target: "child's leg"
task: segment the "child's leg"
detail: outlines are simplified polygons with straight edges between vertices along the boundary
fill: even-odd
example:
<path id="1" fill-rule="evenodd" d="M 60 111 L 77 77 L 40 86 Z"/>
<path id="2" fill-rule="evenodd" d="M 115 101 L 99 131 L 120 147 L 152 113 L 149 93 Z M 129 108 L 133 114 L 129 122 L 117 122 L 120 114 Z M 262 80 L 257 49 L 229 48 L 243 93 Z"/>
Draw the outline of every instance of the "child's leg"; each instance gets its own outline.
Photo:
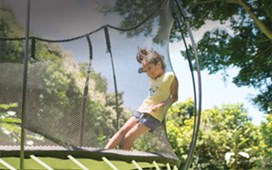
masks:
<path id="1" fill-rule="evenodd" d="M 144 125 L 140 123 L 137 123 L 136 125 L 125 134 L 122 144 L 122 149 L 126 150 L 130 150 L 132 146 L 134 141 L 141 135 L 149 131 L 151 129 L 149 128 Z"/>
<path id="2" fill-rule="evenodd" d="M 113 136 L 105 147 L 105 149 L 112 149 L 116 147 L 123 139 L 126 134 L 133 126 L 137 124 L 138 120 L 137 118 L 133 116 L 133 117 L 130 118 L 114 136 Z"/>

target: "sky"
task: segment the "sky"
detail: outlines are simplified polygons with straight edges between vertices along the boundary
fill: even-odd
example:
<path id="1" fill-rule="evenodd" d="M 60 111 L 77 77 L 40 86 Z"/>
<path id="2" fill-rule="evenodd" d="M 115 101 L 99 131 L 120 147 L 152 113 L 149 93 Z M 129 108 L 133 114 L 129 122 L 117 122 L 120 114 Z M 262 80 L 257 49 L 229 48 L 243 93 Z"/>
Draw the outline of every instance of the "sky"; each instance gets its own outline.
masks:
<path id="1" fill-rule="evenodd" d="M 115 21 L 119 19 L 115 15 L 104 17 L 99 14 L 95 13 L 96 7 L 108 1 L 95 1 L 95 6 L 86 0 L 74 1 L 60 0 L 51 2 L 55 3 L 45 3 L 48 1 L 39 1 L 32 1 L 31 20 L 31 28 L 41 35 L 45 36 L 50 35 L 50 37 L 60 38 L 74 37 L 98 28 L 106 22 L 110 24 L 116 24 Z M 257 93 L 253 89 L 245 87 L 237 87 L 231 82 L 232 76 L 236 76 L 237 70 L 232 69 L 227 71 L 231 76 L 225 81 L 220 73 L 212 75 L 209 75 L 206 70 L 201 72 L 202 86 L 202 109 L 210 109 L 215 106 L 219 107 L 223 104 L 230 104 L 243 103 L 253 121 L 252 122 L 258 126 L 263 119 L 264 121 L 264 116 L 249 100 L 251 94 Z M 183 101 L 190 97 L 193 98 L 193 93 L 191 75 L 187 62 L 180 56 L 180 51 L 183 47 L 182 41 L 169 44 L 169 52 L 172 66 L 176 74 L 180 84 L 179 93 L 179 101 Z M 116 50 L 114 55 L 126 57 L 133 56 L 137 51 L 137 49 L 131 46 L 153 46 L 149 39 L 133 39 L 121 41 L 127 37 L 123 36 L 118 43 L 118 46 L 127 47 L 127 49 Z M 16 12 L 16 14 L 23 24 L 25 20 L 25 14 L 24 1 L 9 0 Z M 219 26 L 218 24 L 211 22 L 207 22 L 199 31 L 193 31 L 193 35 L 196 42 L 200 39 L 204 31 L 212 29 Z M 129 75 L 124 82 L 122 79 L 123 86 L 134 93 L 133 89 L 136 88 L 136 91 L 142 91 L 143 87 L 135 83 L 130 83 L 134 81 Z M 78 42 L 77 46 L 72 45 L 70 46 L 75 49 L 74 55 L 85 56 L 88 50 Z M 102 48 L 100 51 L 107 51 L 102 47 L 95 47 L 102 38 L 104 42 L 104 36 L 102 31 L 102 34 L 91 37 L 94 42 L 94 48 Z M 131 70 L 137 69 L 139 65 L 135 65 L 135 60 L 133 58 L 127 67 Z M 122 67 L 122 62 L 117 63 L 119 71 L 123 73 L 128 69 Z M 137 102 L 144 96 L 137 95 Z M 142 77 L 138 75 L 134 75 L 138 77 L 139 82 L 142 81 Z M 99 67 L 96 69 L 105 69 L 105 67 Z M 227 25 L 221 25 L 220 27 L 227 27 Z M 116 34 L 112 36 L 120 36 Z M 133 50 L 125 51 L 134 48 Z M 165 47 L 163 47 L 165 53 Z M 114 41 L 112 45 L 114 46 Z"/>

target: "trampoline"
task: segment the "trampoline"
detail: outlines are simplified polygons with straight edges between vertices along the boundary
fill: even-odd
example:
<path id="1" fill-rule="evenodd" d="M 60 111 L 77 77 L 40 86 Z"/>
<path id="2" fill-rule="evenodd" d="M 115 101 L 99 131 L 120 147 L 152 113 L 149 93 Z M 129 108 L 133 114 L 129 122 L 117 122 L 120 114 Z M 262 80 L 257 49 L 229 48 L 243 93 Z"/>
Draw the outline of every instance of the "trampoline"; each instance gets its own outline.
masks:
<path id="1" fill-rule="evenodd" d="M 187 15 L 179 2 L 175 0 L 147 1 L 137 1 L 126 4 L 122 0 L 109 1 L 82 0 L 78 1 L 70 0 L 49 1 L 37 0 L 33 1 L 29 0 L 1 0 L 1 13 L 0 48 L 0 91 L 1 126 L 0 137 L 0 169 L 125 169 L 189 169 L 197 137 L 200 119 L 201 105 L 201 81 L 197 54 Z M 170 33 L 174 23 L 177 23 L 185 46 L 190 68 L 193 73 L 191 58 L 182 32 L 181 23 L 185 24 L 192 42 L 196 64 L 198 80 L 198 97 L 194 86 L 195 112 L 195 122 L 191 144 L 185 165 L 181 165 L 168 140 L 165 124 L 163 124 L 153 132 L 142 136 L 135 142 L 132 151 L 117 150 L 104 150 L 103 148 L 109 139 L 134 112 L 146 96 L 148 81 L 147 76 L 138 73 L 139 64 L 135 61 L 135 55 L 139 47 L 152 48 L 164 55 L 167 71 L 173 71 L 168 49 Z M 192 72 L 192 79 L 195 86 L 194 77 Z M 125 5 L 130 5 L 130 9 Z"/>

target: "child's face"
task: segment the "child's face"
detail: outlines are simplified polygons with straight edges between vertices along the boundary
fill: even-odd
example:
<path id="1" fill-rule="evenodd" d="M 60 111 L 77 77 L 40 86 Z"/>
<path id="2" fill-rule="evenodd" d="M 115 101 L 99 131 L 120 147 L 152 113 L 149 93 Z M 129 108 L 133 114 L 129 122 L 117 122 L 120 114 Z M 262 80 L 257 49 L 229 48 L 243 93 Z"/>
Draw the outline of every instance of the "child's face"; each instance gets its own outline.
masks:
<path id="1" fill-rule="evenodd" d="M 148 62 L 150 63 L 143 64 L 143 71 L 147 73 L 146 74 L 152 79 L 155 79 L 162 75 L 163 69 L 161 67 L 161 63 L 159 62 L 156 64 L 152 63 Z"/>

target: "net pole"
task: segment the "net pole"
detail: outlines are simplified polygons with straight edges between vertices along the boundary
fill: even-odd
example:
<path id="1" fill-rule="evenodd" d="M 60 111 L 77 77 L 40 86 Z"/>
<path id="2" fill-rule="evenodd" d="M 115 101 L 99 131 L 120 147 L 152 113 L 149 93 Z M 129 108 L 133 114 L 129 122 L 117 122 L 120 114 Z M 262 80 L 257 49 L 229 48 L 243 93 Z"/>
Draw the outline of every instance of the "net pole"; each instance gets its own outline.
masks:
<path id="1" fill-rule="evenodd" d="M 20 153 L 20 169 L 22 170 L 24 169 L 24 165 L 25 147 L 24 149 L 25 141 L 25 137 L 26 111 L 26 103 L 27 85 L 27 81 L 28 63 L 28 57 L 29 39 L 29 35 L 30 17 L 30 10 L 31 0 L 27 0 L 27 11 L 26 20 L 26 24 L 25 29 L 26 27 L 25 36 L 25 48 L 24 59 L 24 63 L 23 82 L 23 86 L 22 105 L 22 109 L 21 122 L 22 120 L 21 127 L 21 134 Z"/>
<path id="2" fill-rule="evenodd" d="M 81 114 L 81 121 L 80 138 L 80 146 L 83 146 L 84 139 L 85 127 L 86 112 L 87 106 L 88 95 L 89 87 L 89 80 L 91 69 L 92 60 L 93 56 L 92 47 L 91 41 L 89 36 L 87 34 L 86 38 L 88 43 L 89 51 L 89 61 L 88 65 L 86 78 L 84 90 L 83 95 L 82 109 Z"/>
<path id="3" fill-rule="evenodd" d="M 114 64 L 113 57 L 111 49 L 110 37 L 109 35 L 108 26 L 106 26 L 105 25 L 104 30 L 106 41 L 107 49 L 110 54 L 110 58 L 112 67 L 113 77 L 114 84 L 115 96 L 115 110 L 117 115 L 116 118 L 117 119 L 116 122 L 116 129 L 119 129 L 119 116 L 120 118 L 119 107 L 118 94 L 117 83 L 115 69 Z"/>
<path id="4" fill-rule="evenodd" d="M 188 155 L 183 169 L 185 170 L 189 169 L 190 166 L 192 161 L 193 154 L 195 150 L 198 134 L 199 129 L 200 125 L 201 115 L 202 97 L 201 79 L 200 66 L 198 57 L 197 52 L 197 47 L 194 39 L 192 33 L 191 27 L 188 19 L 189 19 L 187 12 L 183 8 L 178 2 L 179 1 L 175 0 L 176 5 L 179 11 L 185 22 L 186 27 L 190 37 L 192 45 L 194 57 L 195 57 L 197 74 L 198 86 L 198 108 L 195 109 L 196 113 L 194 121 L 194 125 L 193 134 L 192 138 Z"/>

